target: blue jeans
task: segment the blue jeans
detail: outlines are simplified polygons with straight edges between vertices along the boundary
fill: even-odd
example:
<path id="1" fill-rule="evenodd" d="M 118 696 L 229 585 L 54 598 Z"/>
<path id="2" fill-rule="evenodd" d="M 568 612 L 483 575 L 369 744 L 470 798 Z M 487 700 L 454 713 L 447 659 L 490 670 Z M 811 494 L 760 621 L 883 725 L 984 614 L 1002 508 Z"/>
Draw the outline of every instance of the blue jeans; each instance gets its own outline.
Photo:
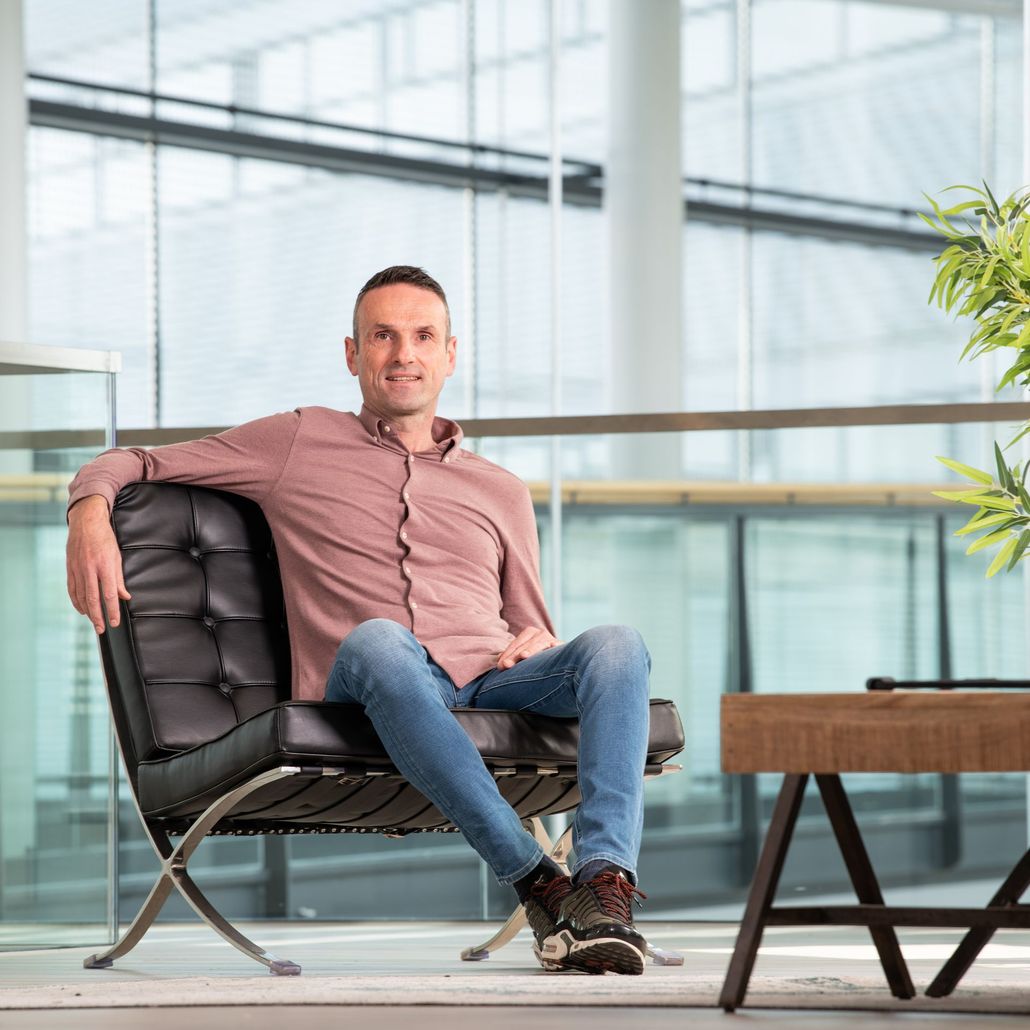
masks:
<path id="1" fill-rule="evenodd" d="M 617 624 L 589 629 L 570 642 L 539 653 L 502 671 L 493 667 L 460 690 L 407 629 L 389 620 L 373 619 L 358 625 L 340 645 L 326 685 L 326 701 L 361 703 L 399 771 L 455 824 L 503 884 L 511 884 L 533 870 L 544 852 L 502 795 L 469 737 L 450 713 L 451 708 L 504 709 L 580 719 L 578 770 L 582 800 L 573 823 L 574 872 L 592 860 L 605 860 L 626 869 L 634 883 L 643 822 L 643 777 L 649 728 L 648 685 L 650 655 L 637 631 Z"/>

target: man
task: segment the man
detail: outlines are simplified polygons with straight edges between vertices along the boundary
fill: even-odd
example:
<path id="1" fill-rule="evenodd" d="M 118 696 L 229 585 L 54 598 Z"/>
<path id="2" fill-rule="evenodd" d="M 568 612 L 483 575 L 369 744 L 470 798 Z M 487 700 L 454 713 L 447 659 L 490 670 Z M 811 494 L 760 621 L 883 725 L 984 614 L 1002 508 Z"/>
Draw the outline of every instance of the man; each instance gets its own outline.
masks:
<path id="1" fill-rule="evenodd" d="M 294 696 L 362 704 L 399 770 L 457 826 L 502 883 L 513 885 L 535 934 L 534 951 L 544 968 L 642 973 L 646 947 L 631 914 L 642 823 L 642 790 L 648 728 L 648 654 L 638 633 L 623 626 L 597 627 L 564 644 L 556 639 L 543 601 L 533 509 L 526 486 L 502 468 L 461 447 L 461 427 L 435 415 L 440 391 L 455 367 L 456 346 L 444 291 L 426 272 L 410 266 L 394 266 L 372 277 L 358 295 L 345 360 L 358 379 L 364 403 L 360 415 L 313 407 L 273 415 L 197 441 L 157 448 L 107 451 L 81 469 L 69 488 L 68 590 L 75 608 L 104 632 L 102 603 L 117 626 L 119 598 L 128 600 L 109 512 L 120 487 L 140 479 L 190 482 L 240 493 L 260 503 L 275 537 L 291 635 Z M 583 801 L 575 816 L 573 877 L 566 877 L 522 825 L 449 709 L 458 707 L 524 710 L 580 719 L 579 776 Z"/>

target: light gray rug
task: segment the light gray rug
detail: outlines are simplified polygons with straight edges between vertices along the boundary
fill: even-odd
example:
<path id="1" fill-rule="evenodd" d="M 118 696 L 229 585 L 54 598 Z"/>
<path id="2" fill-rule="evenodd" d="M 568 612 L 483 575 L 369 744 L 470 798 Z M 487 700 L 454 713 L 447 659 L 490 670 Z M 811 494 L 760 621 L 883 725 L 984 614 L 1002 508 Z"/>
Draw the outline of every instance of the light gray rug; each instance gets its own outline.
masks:
<path id="1" fill-rule="evenodd" d="M 270 950 L 299 962 L 305 971 L 300 977 L 272 977 L 200 925 L 171 923 L 155 926 L 135 950 L 106 970 L 84 970 L 81 961 L 95 949 L 73 948 L 0 952 L 0 1010 L 261 1005 L 364 1006 L 405 1005 L 656 1007 L 716 1007 L 738 927 L 732 924 L 647 923 L 647 935 L 654 945 L 681 952 L 684 966 L 648 965 L 642 977 L 545 974 L 533 960 L 528 932 L 485 962 L 468 963 L 458 960 L 462 948 L 480 943 L 493 928 L 483 923 L 268 923 L 241 927 Z M 1030 1014 L 1030 932 L 1002 931 L 987 947 L 953 996 L 941 1000 L 918 996 L 906 1002 L 891 998 L 868 934 L 857 928 L 772 928 L 766 932 L 744 1007 Z M 901 944 L 917 988 L 924 990 L 961 935 L 957 931 L 907 930 Z"/>
<path id="2" fill-rule="evenodd" d="M 196 977 L 103 982 L 101 972 L 96 983 L 72 983 L 0 988 L 0 1009 L 270 1005 L 350 1005 L 609 1006 L 716 1007 L 722 980 L 700 979 L 683 969 L 649 969 L 642 978 L 570 974 L 553 975 L 531 972 L 500 975 L 482 974 L 384 975 L 212 978 Z M 1030 1014 L 1030 995 L 1025 984 L 996 982 L 962 987 L 949 999 L 932 999 L 922 996 L 904 1003 L 890 997 L 881 979 L 857 980 L 815 976 L 811 977 L 754 977 L 744 1007 L 847 1009 Z"/>

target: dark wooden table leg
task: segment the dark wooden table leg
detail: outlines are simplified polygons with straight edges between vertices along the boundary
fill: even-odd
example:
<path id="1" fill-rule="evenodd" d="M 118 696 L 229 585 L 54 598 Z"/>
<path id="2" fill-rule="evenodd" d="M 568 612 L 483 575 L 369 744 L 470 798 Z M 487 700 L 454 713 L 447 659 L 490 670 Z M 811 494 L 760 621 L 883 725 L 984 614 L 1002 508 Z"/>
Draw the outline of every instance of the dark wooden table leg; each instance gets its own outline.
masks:
<path id="1" fill-rule="evenodd" d="M 839 775 L 835 774 L 818 774 L 816 779 L 827 813 L 859 902 L 863 904 L 884 905 L 884 900 Z M 894 929 L 889 927 L 870 927 L 871 937 L 876 948 L 892 994 L 900 999 L 911 999 L 916 993 Z"/>
<path id="2" fill-rule="evenodd" d="M 951 993 L 995 932 L 994 927 L 974 927 L 966 935 L 927 989 L 926 994 L 933 997 L 943 997 Z M 1028 851 L 1017 864 L 990 901 L 988 907 L 1016 905 L 1030 884 L 1030 851 Z"/>
<path id="3" fill-rule="evenodd" d="M 743 1001 L 761 940 L 768 912 L 771 907 L 795 824 L 808 778 L 808 774 L 788 774 L 784 778 L 755 871 L 737 940 L 720 996 L 719 1005 L 727 1012 L 733 1011 Z"/>

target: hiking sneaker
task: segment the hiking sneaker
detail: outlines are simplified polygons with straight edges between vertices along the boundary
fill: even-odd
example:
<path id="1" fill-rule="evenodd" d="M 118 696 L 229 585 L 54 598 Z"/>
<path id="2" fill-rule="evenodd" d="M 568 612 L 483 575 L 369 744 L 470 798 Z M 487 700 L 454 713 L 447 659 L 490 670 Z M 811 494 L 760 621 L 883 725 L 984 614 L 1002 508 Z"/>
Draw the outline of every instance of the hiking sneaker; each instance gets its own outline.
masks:
<path id="1" fill-rule="evenodd" d="M 646 941 L 633 925 L 631 902 L 645 895 L 620 873 L 608 869 L 592 879 L 573 888 L 561 904 L 555 931 L 540 943 L 540 953 L 561 968 L 581 970 L 592 973 L 611 972 L 636 975 L 643 974 L 646 951 Z"/>
<path id="2" fill-rule="evenodd" d="M 542 877 L 532 884 L 523 905 L 526 916 L 535 938 L 534 953 L 543 968 L 549 971 L 557 971 L 565 968 L 560 962 L 552 961 L 549 955 L 547 941 L 553 937 L 557 929 L 558 915 L 562 903 L 573 891 L 571 879 L 565 875 L 557 875 L 548 881 Z"/>

